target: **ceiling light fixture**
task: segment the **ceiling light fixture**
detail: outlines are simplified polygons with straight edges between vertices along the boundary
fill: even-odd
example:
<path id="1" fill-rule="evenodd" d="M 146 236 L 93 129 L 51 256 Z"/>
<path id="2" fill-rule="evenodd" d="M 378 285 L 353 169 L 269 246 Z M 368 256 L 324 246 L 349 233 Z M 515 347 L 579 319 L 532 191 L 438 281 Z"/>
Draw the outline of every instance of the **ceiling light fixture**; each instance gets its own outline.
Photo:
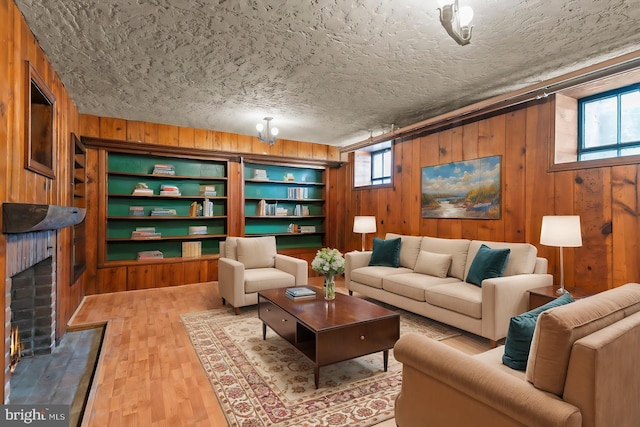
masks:
<path id="1" fill-rule="evenodd" d="M 273 117 L 266 117 L 262 120 L 266 120 L 266 126 L 259 122 L 256 126 L 258 133 L 258 137 L 260 141 L 268 143 L 271 146 L 275 144 L 279 130 L 275 127 L 271 128 L 270 125 L 270 121 L 273 120 Z"/>
<path id="2" fill-rule="evenodd" d="M 469 44 L 470 42 L 473 27 L 469 25 L 473 17 L 473 11 L 471 7 L 467 6 L 459 7 L 458 0 L 453 0 L 452 4 L 450 0 L 439 0 L 440 22 L 450 36 L 459 44 L 463 46 Z"/>

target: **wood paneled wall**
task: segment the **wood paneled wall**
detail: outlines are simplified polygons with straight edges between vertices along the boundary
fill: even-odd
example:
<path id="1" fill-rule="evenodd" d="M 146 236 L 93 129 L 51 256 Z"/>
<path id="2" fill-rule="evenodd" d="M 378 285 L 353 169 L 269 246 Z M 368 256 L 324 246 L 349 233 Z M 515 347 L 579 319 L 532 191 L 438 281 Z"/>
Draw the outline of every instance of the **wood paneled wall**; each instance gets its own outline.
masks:
<path id="1" fill-rule="evenodd" d="M 33 36 L 22 15 L 12 0 L 0 0 L 0 153 L 0 201 L 5 202 L 18 202 L 65 205 L 72 206 L 71 150 L 70 132 L 79 133 L 78 112 L 67 91 Z M 56 179 L 51 179 L 25 169 L 25 106 L 30 101 L 26 97 L 26 91 L 29 84 L 25 61 L 30 61 L 55 96 L 54 168 Z M 65 332 L 67 322 L 84 295 L 84 278 L 80 278 L 75 284 L 70 284 L 71 228 L 57 232 L 57 339 Z M 0 233 L 0 271 L 6 272 L 6 236 Z M 0 307 L 5 307 L 5 286 L 0 294 Z M 5 337 L 7 325 L 10 320 L 4 312 Z M 2 355 L 7 344 L 3 341 Z M 5 372 L 2 372 L 3 385 Z"/>
<path id="2" fill-rule="evenodd" d="M 638 187 L 639 164 L 555 172 L 548 172 L 549 141 L 553 135 L 554 97 L 545 100 L 533 102 L 519 109 L 426 135 L 421 135 L 397 141 L 393 149 L 393 186 L 388 188 L 352 190 L 353 154 L 350 154 L 349 163 L 338 172 L 335 200 L 340 210 L 338 224 L 343 224 L 334 234 L 333 245 L 348 250 L 358 249 L 360 236 L 352 232 L 353 215 L 376 215 L 378 223 L 377 237 L 383 238 L 386 232 L 443 237 L 531 243 L 537 247 L 539 255 L 549 260 L 549 270 L 559 282 L 559 248 L 542 246 L 539 242 L 542 215 L 581 215 L 583 246 L 579 248 L 565 248 L 565 285 L 596 293 L 629 282 L 640 282 L 640 193 Z M 494 155 L 502 155 L 502 215 L 500 220 L 422 219 L 420 212 L 421 167 Z M 368 248 L 374 235 L 368 235 Z"/>
<path id="3" fill-rule="evenodd" d="M 269 156 L 271 160 L 278 157 L 328 161 L 337 161 L 340 155 L 338 147 L 281 139 L 273 146 L 260 142 L 257 137 L 209 130 L 197 129 L 89 115 L 80 115 L 81 136 L 130 142 L 132 147 L 139 143 L 154 144 L 161 146 L 198 148 L 226 154 L 240 155 L 245 154 Z M 182 261 L 164 265 L 123 265 L 97 266 L 99 243 L 91 240 L 87 244 L 86 294 L 114 292 L 151 287 L 157 287 L 217 280 L 217 260 Z M 89 147 L 87 151 L 87 236 L 98 236 L 99 218 L 98 185 L 100 181 L 99 166 L 106 160 L 99 158 L 101 150 Z M 240 164 L 236 162 L 229 162 L 228 201 L 229 235 L 242 235 L 244 230 L 240 220 L 244 207 L 241 197 L 242 191 Z M 291 255 L 311 261 L 315 255 L 315 250 L 301 250 L 284 251 Z M 327 206 L 327 228 L 334 230 L 332 215 L 335 209 L 328 199 Z"/>

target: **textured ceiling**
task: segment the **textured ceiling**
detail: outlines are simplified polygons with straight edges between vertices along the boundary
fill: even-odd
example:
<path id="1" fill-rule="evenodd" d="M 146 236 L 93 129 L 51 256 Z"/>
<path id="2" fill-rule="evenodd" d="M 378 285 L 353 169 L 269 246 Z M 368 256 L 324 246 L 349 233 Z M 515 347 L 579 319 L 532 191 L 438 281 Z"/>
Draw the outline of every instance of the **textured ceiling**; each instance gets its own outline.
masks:
<path id="1" fill-rule="evenodd" d="M 281 138 L 344 146 L 390 130 L 393 123 L 398 128 L 636 50 L 640 45 L 640 0 L 459 0 L 475 10 L 472 44 L 459 47 L 439 24 L 437 0 L 117 0 L 15 0 L 81 113 L 255 135 L 255 124 L 267 116 L 273 116 Z"/>

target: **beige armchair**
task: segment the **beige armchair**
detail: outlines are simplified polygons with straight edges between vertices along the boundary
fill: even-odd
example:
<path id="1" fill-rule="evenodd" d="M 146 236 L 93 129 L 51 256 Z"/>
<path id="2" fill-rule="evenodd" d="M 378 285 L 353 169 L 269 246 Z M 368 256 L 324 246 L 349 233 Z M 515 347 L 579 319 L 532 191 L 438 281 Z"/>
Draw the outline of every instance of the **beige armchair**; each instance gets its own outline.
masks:
<path id="1" fill-rule="evenodd" d="M 308 276 L 308 261 L 277 253 L 275 236 L 269 236 L 252 238 L 228 237 L 225 242 L 220 242 L 220 255 L 218 267 L 218 274 L 219 290 L 224 306 L 227 302 L 234 307 L 235 314 L 239 314 L 239 308 L 258 303 L 257 293 L 262 290 L 286 287 L 306 285 Z"/>

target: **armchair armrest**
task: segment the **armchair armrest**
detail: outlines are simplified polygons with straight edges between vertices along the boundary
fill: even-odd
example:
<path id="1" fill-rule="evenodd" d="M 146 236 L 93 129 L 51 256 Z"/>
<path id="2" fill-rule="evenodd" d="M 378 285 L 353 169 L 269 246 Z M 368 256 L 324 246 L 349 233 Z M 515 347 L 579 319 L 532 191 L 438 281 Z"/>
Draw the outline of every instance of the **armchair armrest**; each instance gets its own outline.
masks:
<path id="1" fill-rule="evenodd" d="M 582 426 L 582 417 L 578 408 L 534 387 L 527 382 L 489 365 L 445 344 L 415 333 L 407 333 L 398 340 L 394 348 L 394 358 L 403 363 L 402 386 L 395 405 L 395 422 L 400 427 L 423 426 L 427 424 L 437 426 L 480 426 L 484 425 L 499 426 Z"/>
<path id="2" fill-rule="evenodd" d="M 226 301 L 228 301 L 232 306 L 237 307 L 240 302 L 244 301 L 244 264 L 230 258 L 219 258 L 218 263 L 218 280 L 220 296 Z"/>
<path id="3" fill-rule="evenodd" d="M 528 308 L 528 297 L 527 290 L 553 284 L 553 276 L 549 274 L 521 274 L 497 278 L 485 279 L 482 283 L 482 336 L 496 341 L 507 336 L 510 317 L 526 312 Z"/>
<path id="4" fill-rule="evenodd" d="M 357 268 L 364 267 L 368 265 L 372 255 L 372 251 L 354 251 L 346 253 L 344 256 L 345 260 L 345 286 L 350 290 L 350 275 L 351 271 Z"/>
<path id="5" fill-rule="evenodd" d="M 296 286 L 308 284 L 308 264 L 306 260 L 301 259 L 289 256 L 288 255 L 276 254 L 275 259 L 275 268 L 288 273 L 295 277 L 295 284 Z"/>

